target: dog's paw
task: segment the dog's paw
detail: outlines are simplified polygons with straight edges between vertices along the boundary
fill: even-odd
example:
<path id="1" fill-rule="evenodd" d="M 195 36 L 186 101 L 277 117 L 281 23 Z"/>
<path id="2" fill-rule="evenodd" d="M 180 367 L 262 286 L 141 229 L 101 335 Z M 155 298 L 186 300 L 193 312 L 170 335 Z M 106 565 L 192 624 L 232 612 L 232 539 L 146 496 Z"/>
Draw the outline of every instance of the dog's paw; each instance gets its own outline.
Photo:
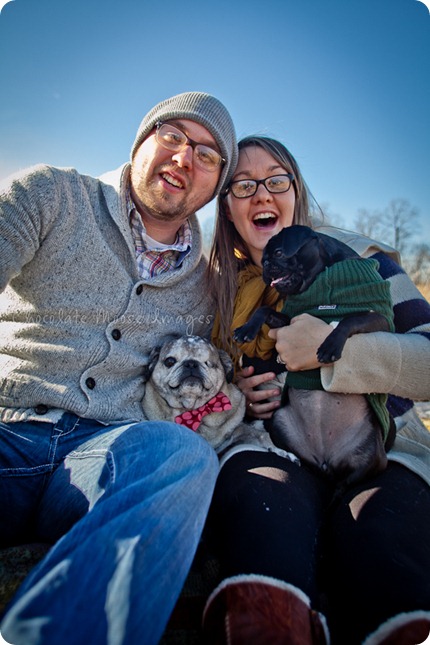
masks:
<path id="1" fill-rule="evenodd" d="M 338 343 L 331 341 L 330 335 L 320 346 L 317 351 L 317 357 L 319 362 L 325 364 L 333 363 L 341 358 L 342 352 L 342 348 L 339 347 Z"/>
<path id="2" fill-rule="evenodd" d="M 294 453 L 290 452 L 280 449 L 276 448 L 274 451 L 279 455 L 285 458 L 299 466 L 301 466 L 301 462 L 300 458 L 295 455 Z"/>
<path id="3" fill-rule="evenodd" d="M 233 333 L 233 338 L 236 342 L 243 343 L 250 342 L 255 338 L 256 334 L 252 328 L 247 324 L 242 326 L 235 329 Z"/>
<path id="4" fill-rule="evenodd" d="M 276 454 L 281 457 L 285 458 L 299 466 L 301 466 L 301 461 L 299 457 L 293 453 L 282 449 L 272 445 L 272 446 L 268 447 L 268 451 Z"/>

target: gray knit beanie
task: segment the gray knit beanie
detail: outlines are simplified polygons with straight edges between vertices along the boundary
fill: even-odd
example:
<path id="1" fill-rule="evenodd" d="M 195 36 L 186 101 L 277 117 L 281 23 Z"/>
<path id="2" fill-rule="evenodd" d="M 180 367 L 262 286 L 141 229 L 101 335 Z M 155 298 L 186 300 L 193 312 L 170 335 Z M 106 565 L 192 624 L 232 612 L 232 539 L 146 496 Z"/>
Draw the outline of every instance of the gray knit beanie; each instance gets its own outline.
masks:
<path id="1" fill-rule="evenodd" d="M 222 168 L 219 181 L 215 191 L 216 195 L 230 180 L 236 167 L 238 156 L 238 150 L 234 126 L 231 118 L 225 106 L 216 98 L 206 93 L 198 92 L 187 92 L 175 96 L 163 101 L 154 107 L 143 119 L 138 130 L 131 152 L 131 160 L 143 140 L 147 137 L 158 121 L 167 121 L 173 119 L 187 119 L 195 121 L 201 124 L 212 134 L 220 149 L 222 156 L 226 161 Z"/>

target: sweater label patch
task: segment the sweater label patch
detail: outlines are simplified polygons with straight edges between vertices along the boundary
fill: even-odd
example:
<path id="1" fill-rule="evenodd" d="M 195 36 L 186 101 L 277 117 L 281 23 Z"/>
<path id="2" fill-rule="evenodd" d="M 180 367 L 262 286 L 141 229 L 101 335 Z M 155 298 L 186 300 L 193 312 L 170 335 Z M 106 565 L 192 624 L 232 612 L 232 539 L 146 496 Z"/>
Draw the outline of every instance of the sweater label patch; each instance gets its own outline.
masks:
<path id="1" fill-rule="evenodd" d="M 337 308 L 337 305 L 319 305 L 318 308 L 318 310 L 333 310 Z"/>

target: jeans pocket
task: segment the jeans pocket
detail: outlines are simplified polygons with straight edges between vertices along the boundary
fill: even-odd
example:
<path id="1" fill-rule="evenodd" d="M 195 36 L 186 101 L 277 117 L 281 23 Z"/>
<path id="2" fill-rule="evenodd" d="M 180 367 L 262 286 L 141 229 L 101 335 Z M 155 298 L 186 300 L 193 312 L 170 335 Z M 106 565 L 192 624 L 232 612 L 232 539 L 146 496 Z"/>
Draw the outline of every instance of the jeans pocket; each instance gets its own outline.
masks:
<path id="1" fill-rule="evenodd" d="M 2 544 L 10 544 L 33 539 L 36 511 L 46 482 L 53 469 L 50 459 L 50 448 L 52 428 L 52 424 L 38 422 L 34 423 L 24 422 L 11 423 L 7 424 L 0 422 L 0 538 Z"/>

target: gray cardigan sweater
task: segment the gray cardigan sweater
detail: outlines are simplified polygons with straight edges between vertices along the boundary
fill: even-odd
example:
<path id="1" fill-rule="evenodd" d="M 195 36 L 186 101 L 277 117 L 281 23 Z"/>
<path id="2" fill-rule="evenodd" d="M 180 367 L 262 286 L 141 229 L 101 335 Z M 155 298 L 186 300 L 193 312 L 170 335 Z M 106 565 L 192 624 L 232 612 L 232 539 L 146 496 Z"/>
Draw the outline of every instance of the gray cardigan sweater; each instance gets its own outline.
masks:
<path id="1" fill-rule="evenodd" d="M 58 419 L 64 409 L 106 423 L 125 420 L 140 420 L 144 418 L 140 403 L 144 393 L 142 370 L 147 354 L 163 335 L 175 332 L 208 336 L 212 324 L 214 303 L 205 291 L 203 279 L 207 261 L 202 257 L 201 231 L 195 214 L 190 217 L 193 243 L 191 251 L 179 268 L 144 281 L 138 274 L 126 203 L 129 168 L 127 164 L 98 179 L 82 175 L 73 169 L 62 169 L 41 165 L 13 177 L 0 193 L 0 364 L 0 418 L 5 421 L 33 419 L 51 421 Z"/>

